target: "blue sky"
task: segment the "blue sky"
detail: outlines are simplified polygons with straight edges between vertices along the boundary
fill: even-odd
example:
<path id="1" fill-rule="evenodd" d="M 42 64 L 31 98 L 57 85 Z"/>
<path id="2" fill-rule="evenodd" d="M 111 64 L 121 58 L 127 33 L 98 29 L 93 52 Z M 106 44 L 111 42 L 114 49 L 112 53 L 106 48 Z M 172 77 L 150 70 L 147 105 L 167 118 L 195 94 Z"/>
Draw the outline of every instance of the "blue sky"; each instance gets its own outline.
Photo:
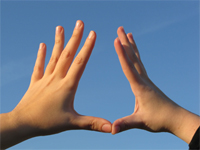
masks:
<path id="1" fill-rule="evenodd" d="M 113 45 L 114 40 L 117 36 L 116 30 L 119 26 L 123 26 L 126 32 L 132 32 L 141 55 L 141 58 L 152 81 L 167 95 L 178 104 L 192 112 L 199 114 L 199 1 L 188 0 L 182 1 L 85 1 L 24 1 L 4 1 L 1 1 L 1 107 L 1 113 L 9 112 L 16 106 L 28 88 L 39 44 L 43 41 L 47 46 L 47 50 L 46 63 L 49 60 L 54 42 L 55 27 L 61 24 L 65 29 L 65 41 L 67 42 L 72 33 L 76 20 L 82 20 L 85 24 L 85 28 L 82 42 L 79 48 L 79 51 L 90 30 L 96 31 L 97 35 L 97 40 L 93 52 L 82 77 L 75 98 L 75 109 L 79 114 L 101 117 L 113 122 L 117 119 L 132 114 L 134 107 L 134 96 L 131 90 L 128 82 L 123 73 Z M 135 129 L 114 135 L 89 131 L 68 131 L 54 135 L 42 137 L 38 137 L 28 140 L 9 149 L 117 149 L 188 149 L 188 145 L 173 135 L 166 133 L 151 133 L 146 131 Z"/>

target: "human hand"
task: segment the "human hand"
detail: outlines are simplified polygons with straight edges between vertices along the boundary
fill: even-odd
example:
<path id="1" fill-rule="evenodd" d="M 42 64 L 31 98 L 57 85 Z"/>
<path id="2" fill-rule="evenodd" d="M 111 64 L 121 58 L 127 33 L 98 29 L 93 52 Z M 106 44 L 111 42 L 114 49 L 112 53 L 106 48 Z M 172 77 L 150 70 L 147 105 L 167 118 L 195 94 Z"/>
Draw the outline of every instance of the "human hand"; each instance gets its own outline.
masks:
<path id="1" fill-rule="evenodd" d="M 147 130 L 153 132 L 169 132 L 174 134 L 182 139 L 188 143 L 189 143 L 197 128 L 200 125 L 199 120 L 200 120 L 198 116 L 191 113 L 179 106 L 171 100 L 157 87 L 154 84 L 149 78 L 143 65 L 137 48 L 131 33 L 126 34 L 122 26 L 117 29 L 118 38 L 115 39 L 114 44 L 121 66 L 124 73 L 130 84 L 132 91 L 135 96 L 135 106 L 133 114 L 122 118 L 115 121 L 112 126 L 112 134 L 115 134 L 119 132 L 133 128 L 138 128 Z"/>
<path id="2" fill-rule="evenodd" d="M 95 43 L 96 35 L 94 31 L 91 31 L 84 45 L 74 61 L 73 60 L 75 54 L 81 41 L 83 33 L 84 25 L 82 21 L 77 21 L 73 34 L 71 38 L 66 46 L 63 51 L 64 41 L 64 29 L 60 26 L 57 27 L 55 39 L 55 43 L 52 54 L 51 58 L 47 66 L 44 75 L 43 73 L 45 58 L 46 48 L 45 44 L 41 44 L 40 47 L 31 80 L 30 86 L 23 98 L 14 110 L 15 112 L 20 113 L 24 120 L 28 121 L 28 124 L 33 127 L 39 129 L 37 134 L 50 134 L 72 129 L 84 129 L 107 132 L 110 132 L 111 128 L 111 123 L 107 120 L 95 117 L 83 116 L 77 113 L 74 109 L 73 103 L 77 87 L 82 74 L 89 58 Z M 108 126 L 106 128 L 102 128 L 104 124 Z"/>
<path id="3" fill-rule="evenodd" d="M 111 132 L 111 123 L 104 119 L 96 117 L 88 116 L 84 116 L 77 113 L 74 109 L 74 99 L 78 84 L 85 67 L 95 44 L 96 37 L 96 33 L 93 31 L 91 31 L 85 42 L 85 43 L 81 50 L 73 62 L 73 59 L 81 40 L 83 34 L 84 26 L 83 22 L 79 20 L 76 25 L 71 38 L 64 49 L 64 31 L 63 27 L 59 26 L 56 28 L 55 43 L 52 54 L 51 58 L 44 73 L 45 58 L 46 52 L 46 45 L 43 43 L 40 44 L 36 61 L 29 88 L 19 103 L 9 115 L 13 119 L 14 124 L 25 134 L 30 137 L 52 134 L 67 130 L 76 129 L 83 129 L 99 131 L 104 132 Z"/>

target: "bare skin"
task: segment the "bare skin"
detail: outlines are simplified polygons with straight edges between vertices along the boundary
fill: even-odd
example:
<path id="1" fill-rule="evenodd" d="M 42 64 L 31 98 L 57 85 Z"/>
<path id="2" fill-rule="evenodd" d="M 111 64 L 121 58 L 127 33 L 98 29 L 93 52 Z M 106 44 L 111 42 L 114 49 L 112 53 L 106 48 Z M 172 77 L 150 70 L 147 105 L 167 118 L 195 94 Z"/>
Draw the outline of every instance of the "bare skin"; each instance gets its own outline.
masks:
<path id="1" fill-rule="evenodd" d="M 1 149 L 4 149 L 30 138 L 37 136 L 53 134 L 68 130 L 77 129 L 93 130 L 103 132 L 111 132 L 111 123 L 104 119 L 96 117 L 79 115 L 74 109 L 73 103 L 78 84 L 94 46 L 96 38 L 96 32 L 91 31 L 77 57 L 73 60 L 75 54 L 81 41 L 82 35 L 83 35 L 84 25 L 82 21 L 78 20 L 75 27 L 71 38 L 64 49 L 64 31 L 63 27 L 59 26 L 56 28 L 55 43 L 50 60 L 44 72 L 46 49 L 46 45 L 43 43 L 40 44 L 36 61 L 29 88 L 17 106 L 11 112 L 0 115 L 1 124 L 0 128 L 1 138 Z"/>
<path id="2" fill-rule="evenodd" d="M 135 106 L 133 114 L 116 120 L 112 125 L 112 135 L 122 131 L 134 128 L 142 129 L 153 132 L 169 132 L 175 135 L 183 140 L 189 144 L 191 140 L 198 127 L 200 126 L 200 117 L 186 110 L 178 105 L 170 99 L 150 80 L 142 63 L 138 50 L 131 33 L 126 34 L 123 27 L 119 27 L 117 31 L 118 37 L 114 40 L 114 45 L 123 71 L 130 84 L 132 91 L 135 96 Z"/>
<path id="3" fill-rule="evenodd" d="M 124 73 L 130 83 L 131 88 L 135 96 L 135 108 L 133 114 L 116 120 L 113 124 L 102 118 L 81 115 L 76 112 L 73 105 L 76 91 L 81 77 L 91 53 L 95 43 L 96 37 L 96 33 L 91 31 L 81 50 L 74 60 L 74 56 L 80 43 L 83 33 L 84 26 L 83 22 L 78 20 L 72 36 L 65 48 L 64 47 L 64 28 L 60 26 L 56 27 L 55 43 L 50 60 L 46 68 L 44 68 L 46 52 L 46 45 L 43 43 L 40 44 L 36 61 L 29 88 L 17 106 L 9 113 L 0 114 L 1 149 L 5 149 L 30 138 L 38 136 L 53 134 L 68 130 L 77 129 L 83 129 L 104 132 L 115 134 L 129 129 L 136 128 L 147 130 L 153 132 L 169 132 L 189 143 L 200 124 L 200 117 L 186 110 L 175 103 L 166 96 L 149 78 L 143 65 L 137 48 L 131 33 L 125 34 L 123 27 L 119 27 L 118 32 L 118 38 L 115 39 L 114 45 Z"/>

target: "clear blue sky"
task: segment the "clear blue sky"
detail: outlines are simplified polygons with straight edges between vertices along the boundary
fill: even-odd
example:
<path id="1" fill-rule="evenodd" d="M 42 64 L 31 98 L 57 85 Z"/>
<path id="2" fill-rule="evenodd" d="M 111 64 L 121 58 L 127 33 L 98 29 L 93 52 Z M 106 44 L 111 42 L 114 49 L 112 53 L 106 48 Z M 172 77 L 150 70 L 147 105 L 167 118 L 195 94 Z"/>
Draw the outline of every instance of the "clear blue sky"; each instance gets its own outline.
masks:
<path id="1" fill-rule="evenodd" d="M 113 45 L 114 40 L 117 36 L 116 30 L 120 26 L 124 26 L 126 32 L 132 32 L 141 55 L 142 60 L 149 76 L 160 89 L 173 100 L 183 107 L 199 115 L 199 1 L 136 1 L 39 1 L 6 1 L 1 1 L 1 113 L 8 112 L 12 110 L 18 103 L 28 88 L 39 44 L 43 41 L 47 46 L 47 61 L 49 60 L 54 42 L 55 27 L 59 25 L 63 26 L 65 30 L 66 43 L 71 36 L 76 20 L 81 20 L 86 24 L 81 47 L 90 30 L 96 31 L 97 35 L 97 39 L 95 47 L 80 82 L 75 99 L 75 108 L 80 114 L 101 117 L 105 118 L 112 122 L 118 118 L 132 114 L 134 107 L 134 96 L 131 90 L 128 82 L 123 73 Z M 114 149 L 188 149 L 188 145 L 173 135 L 166 133 L 152 133 L 137 129 L 133 129 L 116 135 L 89 131 L 68 131 L 58 134 L 49 136 L 33 138 L 15 146 L 9 149 Z"/>

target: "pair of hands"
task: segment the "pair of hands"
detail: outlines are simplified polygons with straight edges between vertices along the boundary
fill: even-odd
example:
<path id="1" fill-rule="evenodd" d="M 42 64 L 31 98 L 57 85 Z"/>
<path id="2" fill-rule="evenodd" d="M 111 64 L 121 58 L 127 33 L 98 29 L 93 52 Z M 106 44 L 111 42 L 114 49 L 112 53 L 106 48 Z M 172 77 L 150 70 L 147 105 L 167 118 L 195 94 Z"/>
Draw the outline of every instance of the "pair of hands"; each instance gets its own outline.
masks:
<path id="1" fill-rule="evenodd" d="M 51 57 L 44 73 L 44 69 L 46 49 L 45 44 L 41 43 L 39 49 L 34 69 L 31 80 L 30 87 L 20 102 L 13 111 L 21 118 L 20 121 L 34 129 L 33 134 L 42 135 L 54 134 L 65 130 L 76 129 L 86 129 L 104 132 L 111 132 L 114 134 L 127 129 L 136 127 L 139 128 L 149 129 L 154 131 L 158 131 L 162 128 L 159 126 L 152 126 L 150 121 L 154 115 L 154 108 L 159 108 L 160 102 L 152 102 L 155 98 L 160 97 L 166 99 L 164 95 L 151 83 L 143 66 L 136 46 L 131 33 L 125 34 L 123 27 L 119 27 L 118 32 L 118 38 L 115 39 L 114 44 L 117 53 L 123 70 L 130 83 L 133 92 L 136 98 L 135 110 L 133 114 L 127 117 L 116 120 L 113 124 L 106 120 L 101 118 L 79 115 L 74 109 L 73 104 L 76 91 L 79 81 L 95 44 L 96 36 L 95 32 L 91 31 L 77 57 L 73 60 L 75 54 L 81 41 L 82 35 L 83 35 L 84 25 L 82 21 L 78 20 L 75 27 L 71 38 L 64 49 L 64 29 L 60 26 L 56 27 L 55 43 Z M 147 126 L 146 122 L 149 122 Z"/>
<path id="2" fill-rule="evenodd" d="M 149 78 L 141 61 L 139 53 L 131 33 L 125 34 L 123 27 L 119 27 L 117 31 L 118 37 L 115 39 L 114 44 L 122 69 L 130 84 L 132 90 L 135 96 L 135 108 L 133 114 L 116 120 L 112 125 L 108 120 L 101 118 L 89 116 L 84 116 L 77 113 L 74 109 L 73 103 L 78 84 L 85 67 L 95 44 L 96 36 L 95 32 L 91 31 L 84 44 L 81 50 L 74 60 L 74 57 L 82 38 L 84 28 L 84 24 L 82 21 L 78 20 L 75 27 L 72 36 L 64 49 L 64 29 L 60 26 L 56 27 L 55 43 L 50 60 L 45 70 L 45 64 L 46 46 L 43 42 L 40 45 L 36 61 L 29 88 L 22 99 L 12 112 L 10 112 L 10 116 L 18 129 L 24 134 L 25 139 L 37 136 L 53 134 L 72 129 L 86 129 L 115 134 L 122 131 L 133 128 L 139 128 L 154 132 L 159 132 L 163 131 L 170 132 L 176 135 L 177 131 L 171 121 L 172 118 L 176 120 L 175 116 L 182 108 L 169 99 L 159 88 L 157 88 Z M 178 121 L 174 123 L 180 127 Z"/>

